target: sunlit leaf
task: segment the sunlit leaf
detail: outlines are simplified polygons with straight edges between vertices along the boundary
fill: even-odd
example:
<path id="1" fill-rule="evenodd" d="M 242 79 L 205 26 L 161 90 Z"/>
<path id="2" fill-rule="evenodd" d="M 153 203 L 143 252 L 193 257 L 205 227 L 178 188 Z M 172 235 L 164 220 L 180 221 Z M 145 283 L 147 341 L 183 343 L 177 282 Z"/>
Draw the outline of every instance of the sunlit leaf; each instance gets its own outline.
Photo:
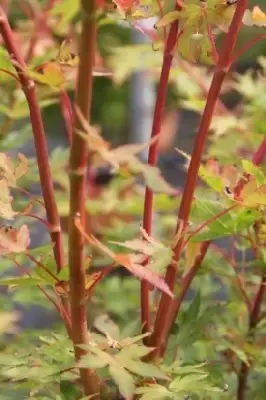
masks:
<path id="1" fill-rule="evenodd" d="M 162 28 L 168 25 L 177 20 L 180 16 L 180 11 L 173 11 L 166 14 L 155 24 L 155 28 L 158 29 Z"/>
<path id="2" fill-rule="evenodd" d="M 249 180 L 249 182 L 245 184 L 245 185 L 240 194 L 240 199 L 239 199 L 241 203 L 242 204 L 247 207 L 256 207 L 260 205 L 266 205 L 266 186 L 265 184 L 260 186 L 257 185 L 256 179 L 253 175 Z"/>
<path id="3" fill-rule="evenodd" d="M 71 40 L 67 39 L 62 42 L 58 53 L 57 60 L 61 65 L 65 65 L 73 67 L 78 65 L 79 61 L 79 59 L 78 55 L 74 53 L 71 48 L 72 43 Z"/>
<path id="4" fill-rule="evenodd" d="M 110 365 L 109 370 L 110 375 L 111 375 L 118 387 L 121 394 L 126 397 L 126 398 L 131 399 L 135 389 L 134 381 L 132 376 L 123 368 L 119 367 L 119 364 L 115 366 L 114 365 Z"/>
<path id="5" fill-rule="evenodd" d="M 65 82 L 65 78 L 59 63 L 55 62 L 47 62 L 42 68 L 42 73 L 34 71 L 29 70 L 28 72 L 27 70 L 28 75 L 33 79 L 38 82 L 49 86 L 52 88 L 60 88 Z"/>
<path id="6" fill-rule="evenodd" d="M 262 27 L 266 27 L 266 15 L 260 8 L 258 5 L 254 6 L 252 11 L 248 10 L 246 10 L 243 18 L 243 24 L 247 26 L 253 26 Z"/>
<path id="7" fill-rule="evenodd" d="M 185 272 L 188 272 L 190 269 L 195 263 L 195 262 L 201 251 L 201 245 L 203 245 L 199 242 L 195 242 L 189 241 L 186 247 L 185 252 Z"/>
<path id="8" fill-rule="evenodd" d="M 252 163 L 251 161 L 247 160 L 242 160 L 242 163 L 243 169 L 247 174 L 252 175 L 255 177 L 258 185 L 263 185 L 264 181 L 265 181 L 264 174 L 260 168 Z"/>

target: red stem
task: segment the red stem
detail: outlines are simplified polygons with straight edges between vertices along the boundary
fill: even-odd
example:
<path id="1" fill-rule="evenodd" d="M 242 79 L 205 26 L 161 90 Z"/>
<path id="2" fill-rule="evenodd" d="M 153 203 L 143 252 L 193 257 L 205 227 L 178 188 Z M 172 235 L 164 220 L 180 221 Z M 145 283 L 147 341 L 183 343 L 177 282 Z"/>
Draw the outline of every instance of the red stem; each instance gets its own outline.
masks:
<path id="1" fill-rule="evenodd" d="M 179 264 L 183 248 L 184 236 L 188 224 L 188 220 L 195 190 L 202 155 L 217 101 L 219 97 L 222 85 L 231 64 L 232 56 L 236 43 L 242 21 L 247 4 L 247 0 L 239 0 L 227 35 L 224 42 L 214 74 L 201 120 L 197 136 L 188 171 L 187 179 L 180 205 L 176 232 L 178 236 L 176 242 L 174 249 L 174 258 L 172 263 L 167 270 L 166 281 L 172 291 L 175 284 Z M 174 303 L 169 296 L 162 294 L 157 314 L 154 328 L 154 332 L 151 338 L 151 343 L 156 349 L 152 357 L 155 357 L 159 355 L 166 339 L 165 332 L 168 332 L 172 323 L 172 319 Z"/>
<path id="2" fill-rule="evenodd" d="M 151 140 L 160 134 L 164 109 L 165 107 L 170 70 L 174 54 L 174 50 L 176 45 L 178 33 L 178 21 L 176 21 L 171 24 L 164 52 L 163 62 L 161 72 L 156 102 L 155 106 L 153 123 L 151 135 Z M 149 307 L 149 283 L 146 281 L 141 281 L 141 318 L 143 329 L 143 333 L 150 332 L 151 330 L 151 325 Z M 153 206 L 153 193 L 150 188 L 146 187 L 144 204 L 143 227 L 149 236 L 151 234 L 152 228 Z M 148 164 L 153 166 L 156 165 L 158 157 L 158 140 L 152 142 L 149 148 L 148 160 Z M 177 4 L 175 9 L 181 9 Z"/>
<path id="3" fill-rule="evenodd" d="M 62 88 L 60 91 L 60 98 L 62 114 L 64 119 L 67 136 L 69 143 L 71 146 L 72 140 L 72 133 L 73 115 L 71 102 L 67 92 Z"/>
<path id="4" fill-rule="evenodd" d="M 22 88 L 28 103 L 35 144 L 36 154 L 39 171 L 41 186 L 47 215 L 47 219 L 51 228 L 50 231 L 51 239 L 54 244 L 54 254 L 58 270 L 59 272 L 64 265 L 64 261 L 63 244 L 60 223 L 59 215 L 56 202 L 53 185 L 49 162 L 49 157 L 45 133 L 40 109 L 38 103 L 34 81 L 29 78 L 25 72 L 26 65 L 20 53 L 19 48 L 14 37 L 6 16 L 1 6 L 0 8 L 0 31 L 8 51 L 11 59 L 16 61 L 15 65 Z"/>
<path id="5" fill-rule="evenodd" d="M 69 237 L 69 262 L 70 284 L 70 299 L 72 323 L 72 337 L 76 360 L 87 354 L 87 350 L 79 348 L 77 345 L 88 343 L 88 334 L 86 300 L 86 294 L 85 248 L 84 238 L 75 225 L 75 219 L 79 215 L 82 226 L 85 227 L 86 181 L 88 158 L 88 151 L 87 142 L 77 132 L 83 129 L 80 120 L 76 114 L 76 109 L 78 109 L 84 118 L 89 121 L 91 108 L 93 84 L 93 74 L 94 58 L 96 42 L 96 10 L 97 12 L 96 0 L 82 0 L 81 4 L 83 16 L 81 36 L 80 35 L 79 55 L 80 59 L 78 72 L 75 105 L 74 126 L 69 165 L 70 175 L 70 204 L 68 229 Z M 81 381 L 85 395 L 95 394 L 95 399 L 103 398 L 98 394 L 104 389 L 103 383 L 95 373 L 95 371 L 89 368 L 81 368 L 80 373 Z"/>

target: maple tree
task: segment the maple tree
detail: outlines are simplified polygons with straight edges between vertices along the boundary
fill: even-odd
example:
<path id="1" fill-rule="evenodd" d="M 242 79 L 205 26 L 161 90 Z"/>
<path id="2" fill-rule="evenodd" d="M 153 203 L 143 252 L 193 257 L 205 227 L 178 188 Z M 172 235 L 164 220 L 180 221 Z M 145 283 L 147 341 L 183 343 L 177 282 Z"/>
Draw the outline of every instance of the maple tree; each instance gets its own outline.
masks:
<path id="1" fill-rule="evenodd" d="M 9 222 L 0 226 L 0 255 L 5 264 L 18 267 L 22 275 L 1 278 L 0 284 L 10 290 L 36 289 L 59 313 L 67 332 L 38 336 L 39 348 L 34 347 L 19 361 L 8 346 L 0 370 L 2 380 L 26 392 L 32 398 L 81 399 L 100 398 L 180 399 L 186 396 L 195 399 L 223 399 L 226 393 L 240 400 L 262 393 L 264 388 L 260 378 L 265 375 L 265 235 L 266 182 L 263 161 L 266 149 L 265 128 L 261 122 L 264 112 L 266 63 L 264 58 L 259 59 L 262 72 L 255 77 L 247 74 L 233 78 L 231 85 L 242 94 L 246 102 L 240 110 L 228 110 L 220 97 L 230 70 L 241 56 L 266 36 L 263 31 L 242 46 L 237 44 L 241 29 L 266 28 L 266 13 L 257 5 L 249 7 L 247 0 L 166 1 L 162 0 L 59 0 L 35 3 L 20 0 L 18 5 L 24 15 L 21 23 L 13 24 L 11 0 L 0 6 L 0 80 L 9 95 L 0 106 L 5 121 L 0 127 L 3 148 L 8 148 L 14 122 L 30 116 L 30 132 L 34 139 L 36 158 L 31 159 L 19 152 L 16 158 L 7 152 L 0 152 L 0 217 Z M 126 144 L 113 148 L 92 121 L 93 84 L 99 76 L 121 86 L 131 74 L 146 68 L 158 83 L 151 138 L 147 144 Z M 199 112 L 200 120 L 192 155 L 176 149 L 184 158 L 186 181 L 183 191 L 174 189 L 163 177 L 157 165 L 168 89 L 172 83 L 184 90 L 183 107 Z M 124 319 L 130 319 L 130 287 L 123 292 L 126 281 L 115 287 L 115 300 L 110 297 L 98 315 L 96 298 L 111 290 L 112 274 L 121 266 L 131 275 L 130 282 L 139 282 L 138 305 L 133 304 L 138 330 L 132 333 L 128 326 L 120 328 L 105 312 L 112 314 L 112 301 L 117 301 Z M 106 57 L 97 45 L 102 26 L 123 24 L 150 37 L 152 44 L 115 46 Z M 59 104 L 70 148 L 64 150 L 57 149 L 49 156 L 42 110 L 55 102 Z M 32 220 L 42 224 L 50 235 L 50 246 L 30 248 L 34 232 Z M 107 167 L 115 178 L 105 187 L 93 193 L 93 171 Z M 240 271 L 234 255 L 237 249 L 251 250 L 254 256 L 251 270 Z M 212 300 L 216 290 L 213 275 L 227 284 L 230 299 L 222 303 Z M 4 310 L 1 315 L 0 334 L 13 332 L 17 314 L 9 314 Z M 232 240 L 231 253 L 226 253 L 216 242 L 220 237 Z M 152 16 L 157 21 L 152 29 L 144 29 L 139 22 Z M 42 193 L 41 199 L 31 193 L 30 182 L 39 182 Z M 148 163 L 142 162 L 137 155 L 148 147 Z M 186 298 L 193 286 L 198 294 L 188 304 Z M 94 318 L 93 329 L 88 330 L 88 314 Z M 157 211 L 161 222 L 158 229 L 153 217 Z M 63 217 L 68 219 L 67 230 L 63 230 Z M 69 97 L 70 90 L 75 93 L 74 101 Z M 215 363 L 220 365 L 219 372 L 212 367 Z M 248 157 L 240 156 L 244 148 Z M 217 41 L 221 36 L 223 40 L 221 47 Z M 139 217 L 143 223 L 139 230 Z M 230 143 L 222 144 L 228 137 Z"/>

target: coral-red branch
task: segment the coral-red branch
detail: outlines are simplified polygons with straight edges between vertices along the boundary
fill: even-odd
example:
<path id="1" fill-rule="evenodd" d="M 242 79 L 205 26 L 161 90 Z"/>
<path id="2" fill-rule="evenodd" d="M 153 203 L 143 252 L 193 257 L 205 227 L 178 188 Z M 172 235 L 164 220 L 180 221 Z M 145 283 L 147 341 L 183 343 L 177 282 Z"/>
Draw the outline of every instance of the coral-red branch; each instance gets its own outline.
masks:
<path id="1" fill-rule="evenodd" d="M 164 109 L 165 105 L 168 85 L 170 71 L 173 59 L 175 49 L 178 38 L 178 21 L 174 21 L 171 25 L 165 47 L 162 67 L 154 113 L 153 125 L 151 135 L 152 139 L 160 134 Z M 150 332 L 151 328 L 149 308 L 149 284 L 147 281 L 143 281 L 141 285 L 141 316 L 143 328 L 143 332 Z M 146 188 L 144 206 L 143 223 L 143 227 L 147 234 L 151 236 L 153 211 L 153 191 L 147 187 Z M 149 146 L 148 163 L 153 166 L 156 165 L 158 156 L 158 139 Z M 176 9 L 180 9 L 180 6 L 176 5 Z"/>
<path id="2" fill-rule="evenodd" d="M 174 258 L 172 263 L 168 268 L 166 276 L 166 281 L 172 291 L 174 287 L 184 242 L 184 235 L 186 231 L 190 212 L 197 181 L 198 173 L 206 140 L 217 101 L 219 97 L 222 85 L 226 75 L 231 65 L 233 53 L 243 18 L 247 5 L 247 0 L 239 0 L 237 4 L 233 19 L 230 26 L 229 31 L 225 39 L 214 74 L 207 98 L 205 108 L 202 116 L 189 167 L 185 186 L 179 210 L 177 226 L 177 239 L 174 248 Z M 166 332 L 169 332 L 169 328 L 172 324 L 172 309 L 174 306 L 172 299 L 162 293 L 154 328 L 154 332 L 151 339 L 151 345 L 157 348 L 152 357 L 157 357 L 160 353 L 166 339 Z"/>
<path id="3" fill-rule="evenodd" d="M 37 161 L 38 165 L 41 185 L 47 217 L 49 223 L 51 239 L 54 244 L 54 253 L 58 271 L 64 266 L 64 257 L 62 235 L 60 225 L 60 221 L 55 196 L 49 161 L 49 157 L 45 133 L 40 109 L 37 98 L 34 81 L 28 77 L 25 71 L 26 67 L 25 61 L 21 55 L 17 44 L 7 18 L 1 6 L 0 9 L 0 31 L 10 57 L 14 62 L 22 89 L 24 93 L 28 103 L 35 145 Z"/>

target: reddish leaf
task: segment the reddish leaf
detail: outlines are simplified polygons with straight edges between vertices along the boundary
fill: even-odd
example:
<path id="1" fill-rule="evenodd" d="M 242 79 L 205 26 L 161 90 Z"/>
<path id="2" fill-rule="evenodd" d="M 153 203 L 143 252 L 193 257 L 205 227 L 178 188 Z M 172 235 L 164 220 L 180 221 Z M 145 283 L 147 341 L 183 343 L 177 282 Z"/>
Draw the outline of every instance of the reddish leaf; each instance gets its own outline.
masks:
<path id="1" fill-rule="evenodd" d="M 18 229 L 5 225 L 0 228 L 0 255 L 6 255 L 10 253 L 18 253 L 23 252 L 26 250 L 30 243 L 29 229 L 28 229 L 27 225 L 23 225 Z"/>
<path id="2" fill-rule="evenodd" d="M 139 264 L 133 261 L 132 257 L 127 254 L 116 254 L 106 246 L 103 244 L 92 235 L 87 235 L 80 223 L 79 218 L 76 218 L 75 224 L 77 228 L 91 245 L 95 246 L 112 259 L 117 263 L 121 265 L 141 280 L 145 279 L 154 286 L 167 294 L 171 297 L 174 297 L 168 286 L 165 282 L 160 276 L 153 272 L 149 268 L 145 268 Z"/>

